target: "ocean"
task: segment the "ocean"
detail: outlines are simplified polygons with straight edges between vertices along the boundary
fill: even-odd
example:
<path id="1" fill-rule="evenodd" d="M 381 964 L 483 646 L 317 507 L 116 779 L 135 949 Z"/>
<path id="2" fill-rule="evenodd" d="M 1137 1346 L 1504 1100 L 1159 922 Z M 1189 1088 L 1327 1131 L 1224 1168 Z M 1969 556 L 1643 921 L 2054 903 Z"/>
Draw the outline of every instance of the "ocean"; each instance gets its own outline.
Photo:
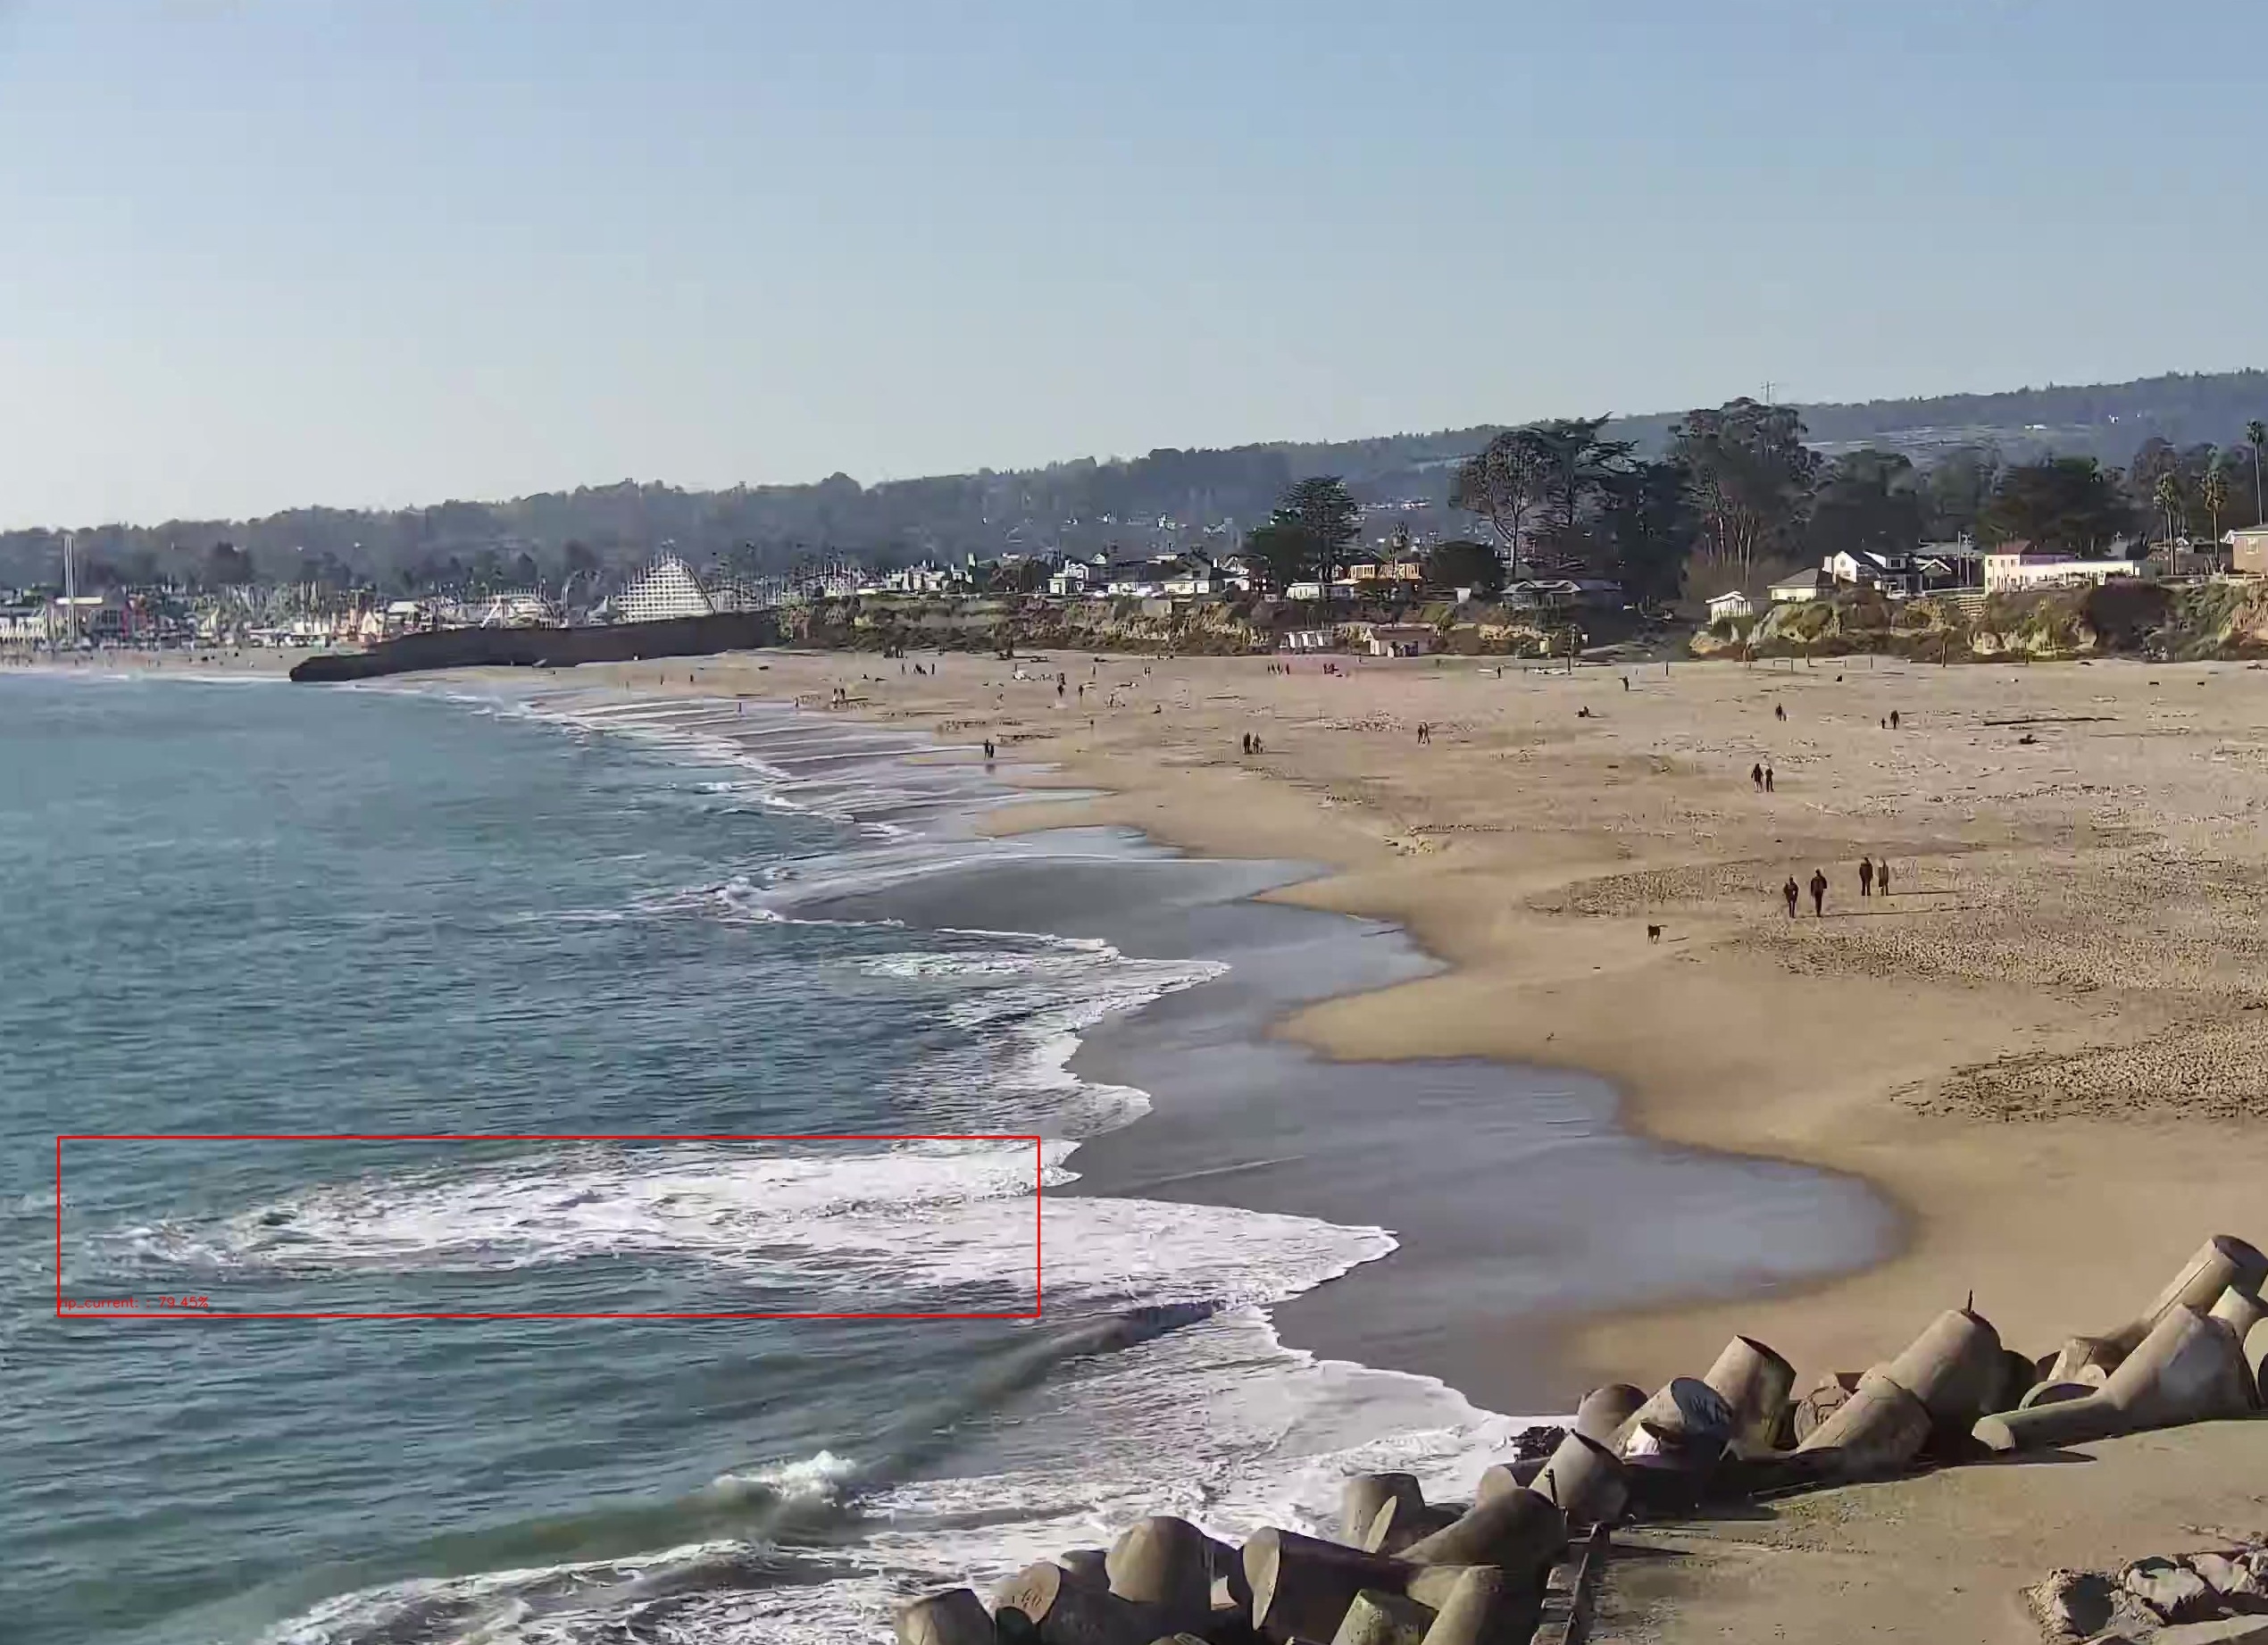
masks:
<path id="1" fill-rule="evenodd" d="M 0 680 L 0 1108 L 7 1125 L 0 1537 L 14 1564 L 10 1639 L 107 1645 L 880 1641 L 894 1600 L 1098 1541 L 1140 1513 L 1181 1512 L 1223 1533 L 1323 1521 L 1348 1468 L 1410 1467 L 1442 1491 L 1467 1484 L 1521 1426 L 1432 1379 L 1285 1347 L 1269 1310 L 1391 1272 L 1392 1218 L 1297 1210 L 1227 1187 L 1183 1115 L 1146 1160 L 1126 1150 L 1178 1066 L 1267 1104 L 1246 1133 L 1355 1089 L 1259 1031 L 1288 1005 L 1430 968 L 1390 927 L 1248 901 L 1297 866 L 1189 862 L 1117 829 L 980 839 L 971 817 L 1014 796 L 969 752 L 787 707 L 582 689 L 357 689 L 13 673 Z M 1489 1071 L 1498 1155 L 1550 1150 L 1588 1202 L 1606 1172 L 1654 1171 L 1662 1191 L 1741 1207 L 1718 1254 L 1601 1283 L 1587 1301 L 1812 1273 L 1860 1260 L 1880 1232 L 1838 1184 L 1752 1162 L 1722 1166 L 1617 1138 L 1608 1096 L 1544 1084 L 1513 1106 Z M 55 1318 L 59 1223 L 62 1294 L 76 1302 L 176 1297 L 243 1314 L 460 1315 L 454 1318 Z M 1563 1264 L 1547 1240 L 1491 1265 L 1514 1299 L 1564 1303 Z M 1413 1101 L 1461 1101 L 1472 1065 L 1416 1071 Z M 852 1314 L 861 1318 L 579 1318 L 571 1315 Z M 1283 1143 L 1283 1184 L 1313 1149 Z"/>

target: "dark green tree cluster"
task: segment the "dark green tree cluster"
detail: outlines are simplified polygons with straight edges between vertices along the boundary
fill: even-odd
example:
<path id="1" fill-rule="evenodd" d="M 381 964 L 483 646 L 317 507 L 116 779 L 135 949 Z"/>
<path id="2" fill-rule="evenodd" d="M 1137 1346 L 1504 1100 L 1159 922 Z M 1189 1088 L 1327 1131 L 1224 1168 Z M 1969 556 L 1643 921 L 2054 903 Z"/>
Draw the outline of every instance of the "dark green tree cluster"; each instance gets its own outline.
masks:
<path id="1" fill-rule="evenodd" d="M 1484 520 L 1502 546 L 1509 576 L 1616 576 L 1640 600 L 1675 597 L 1699 521 L 1691 501 L 1694 474 L 1684 451 L 1658 461 L 1639 456 L 1634 442 L 1605 438 L 1606 417 L 1550 420 L 1505 430 L 1455 470 L 1451 505 Z"/>

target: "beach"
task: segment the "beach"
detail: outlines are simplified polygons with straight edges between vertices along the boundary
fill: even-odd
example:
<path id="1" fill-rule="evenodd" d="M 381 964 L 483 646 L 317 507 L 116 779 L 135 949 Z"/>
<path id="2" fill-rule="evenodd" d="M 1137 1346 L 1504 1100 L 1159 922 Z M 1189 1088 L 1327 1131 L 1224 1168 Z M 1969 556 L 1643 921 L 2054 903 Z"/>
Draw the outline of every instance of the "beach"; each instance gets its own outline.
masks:
<path id="1" fill-rule="evenodd" d="M 1324 1438 L 1362 1401 L 1374 1465 L 1420 1432 L 1428 1469 L 1485 1462 L 1505 1413 L 1566 1409 L 1588 1385 L 1696 1374 L 1736 1332 L 1768 1341 L 1805 1374 L 1875 1364 L 1940 1310 L 1970 1301 L 2027 1356 L 2133 1312 L 2208 1232 L 2258 1236 L 2268 965 L 2255 926 L 2268 684 L 2246 664 L 1930 668 L 1859 658 L 1775 669 L 1686 664 L 1547 672 L 1481 661 L 1021 658 L 773 652 L 549 672 L 519 669 L 413 686 L 568 704 L 592 723 L 739 740 L 796 779 L 858 784 L 863 817 L 937 802 L 1008 850 L 934 876 L 894 877 L 887 852 L 774 906 L 871 929 L 1041 931 L 1146 964 L 1226 971 L 1078 1015 L 1069 1072 L 1094 1090 L 1150 1093 L 1141 1119 L 1080 1129 L 1071 1174 L 1048 1201 L 1222 1208 L 1330 1232 L 1270 1309 L 1275 1340 L 1316 1357 L 1294 1492 L 1305 1516 L 1353 1452 Z M 2106 1462 L 2072 1491 L 2025 1467 L 1816 1493 L 1738 1524 L 1659 1531 L 1603 1601 L 1614 1625 L 1666 1640 L 1831 1632 L 1860 1603 L 1882 1639 L 2031 1637 L 2014 1594 L 2048 1568 L 2180 1548 L 2190 1526 L 2253 1524 L 2260 1508 L 2221 1434 L 2205 1427 L 2063 1453 Z M 1824 909 L 1789 916 L 1780 888 L 1825 876 Z M 1192 1219 L 1171 1261 L 1209 1263 L 1203 1223 Z M 1889 864 L 1890 895 L 1861 895 L 1859 858 Z M 1437 1400 L 1394 1372 L 1436 1379 L 1472 1403 Z"/>
<path id="2" fill-rule="evenodd" d="M 1613 1082 L 1625 1124 L 1647 1137 L 1857 1176 L 1896 1207 L 1899 1229 L 1880 1258 L 1833 1280 L 1556 1318 L 1557 1389 L 1691 1372 L 1736 1330 L 1768 1340 L 1800 1366 L 1857 1366 L 1966 1295 L 2026 1351 L 2147 1297 L 2204 1232 L 2251 1225 L 2268 1146 L 2255 1120 L 2268 1063 L 2268 959 L 2253 919 L 2268 867 L 2256 828 L 2268 758 L 2268 689 L 2246 664 L 1934 668 L 1858 658 L 1777 669 L 1691 664 L 1541 672 L 1468 659 L 1272 663 L 1265 659 L 942 658 L 921 676 L 873 655 L 771 654 L 600 672 L 629 688 L 746 694 L 937 731 L 964 759 L 988 736 L 1004 761 L 1046 763 L 1029 781 L 1107 791 L 1065 806 L 1021 805 L 994 817 L 1001 831 L 1114 822 L 1195 853 L 1316 861 L 1334 871 L 1268 897 L 1397 923 L 1447 964 L 1439 973 L 1297 1009 L 1277 1031 L 1339 1060 L 1480 1058 L 1587 1072 Z M 1459 1364 L 1480 1368 L 1508 1336 L 1536 1325 L 1484 1315 L 1455 1322 Z M 1789 919 L 1779 888 L 1828 875 L 1826 917 Z M 1893 864 L 1892 896 L 1861 898 L 1855 868 L 1862 855 Z M 1474 1368 L 1457 1385 L 1485 1405 L 1496 1391 Z M 1288 1340 L 1305 1341 L 1297 1305 L 1282 1320 Z M 1770 795 L 1749 780 L 1757 763 L 1773 767 Z"/>

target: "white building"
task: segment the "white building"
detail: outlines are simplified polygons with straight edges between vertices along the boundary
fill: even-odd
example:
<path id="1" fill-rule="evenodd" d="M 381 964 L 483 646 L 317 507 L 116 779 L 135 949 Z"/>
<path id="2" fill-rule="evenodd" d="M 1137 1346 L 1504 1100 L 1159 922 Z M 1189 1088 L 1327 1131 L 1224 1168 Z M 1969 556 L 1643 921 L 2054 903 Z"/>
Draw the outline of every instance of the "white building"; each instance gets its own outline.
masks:
<path id="1" fill-rule="evenodd" d="M 1748 617 L 1754 614 L 1755 607 L 1751 599 L 1743 591 L 1732 590 L 1711 597 L 1705 602 L 1709 619 L 1712 623 L 1728 620 Z"/>
<path id="2" fill-rule="evenodd" d="M 2019 592 L 2046 588 L 2077 586 L 2139 576 L 2142 568 L 2133 560 L 2086 560 L 2064 552 L 2020 551 L 1989 553 L 1984 556 L 1984 587 L 1988 592 Z"/>
<path id="3" fill-rule="evenodd" d="M 637 622 L 711 615 L 714 606 L 695 575 L 676 555 L 663 555 L 612 602 L 616 622 Z"/>
<path id="4" fill-rule="evenodd" d="M 1810 602 L 1819 597 L 1823 574 L 1821 571 L 1807 571 L 1774 582 L 1767 589 L 1768 598 L 1772 605 Z"/>

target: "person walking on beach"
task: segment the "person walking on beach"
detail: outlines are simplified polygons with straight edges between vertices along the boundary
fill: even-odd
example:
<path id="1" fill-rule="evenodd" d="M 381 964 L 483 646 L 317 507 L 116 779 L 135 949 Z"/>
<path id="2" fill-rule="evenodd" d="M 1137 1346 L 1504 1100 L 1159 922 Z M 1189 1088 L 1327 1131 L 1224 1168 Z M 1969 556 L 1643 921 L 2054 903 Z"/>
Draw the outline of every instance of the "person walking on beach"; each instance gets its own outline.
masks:
<path id="1" fill-rule="evenodd" d="M 1863 856 L 1858 869 L 1863 898 L 1871 896 L 1875 868 L 1870 856 Z"/>
<path id="2" fill-rule="evenodd" d="M 1893 710 L 1889 717 L 1889 728 L 1895 731 L 1899 728 L 1900 717 L 1897 710 Z"/>
<path id="3" fill-rule="evenodd" d="M 1243 755 L 1249 756 L 1252 752 L 1252 735 L 1248 731 L 1241 735 L 1240 745 Z"/>
<path id="4" fill-rule="evenodd" d="M 1787 717 L 1785 712 L 1784 706 L 1775 704 L 1775 716 L 1778 721 L 1784 722 Z"/>
<path id="5" fill-rule="evenodd" d="M 1757 789 L 1762 790 L 1764 783 L 1764 773 L 1761 762 L 1752 766 L 1751 779 Z"/>
<path id="6" fill-rule="evenodd" d="M 988 739 L 983 740 L 982 747 L 984 758 L 988 764 L 994 760 L 996 752 L 995 745 L 992 739 Z"/>
<path id="7" fill-rule="evenodd" d="M 1775 791 L 1775 773 L 1772 768 L 1767 766 L 1764 774 L 1764 789 L 1768 794 Z"/>
<path id="8" fill-rule="evenodd" d="M 1823 899 L 1829 887 L 1829 881 L 1822 870 L 1816 869 L 1809 882 L 1809 887 L 1814 906 L 1815 917 L 1823 917 Z"/>
<path id="9" fill-rule="evenodd" d="M 1799 889 L 1791 874 L 1781 888 L 1788 915 L 1791 920 L 1797 918 L 1798 914 Z"/>
<path id="10" fill-rule="evenodd" d="M 1887 898 L 1890 894 L 1890 866 L 1886 859 L 1876 864 L 1877 895 Z"/>

